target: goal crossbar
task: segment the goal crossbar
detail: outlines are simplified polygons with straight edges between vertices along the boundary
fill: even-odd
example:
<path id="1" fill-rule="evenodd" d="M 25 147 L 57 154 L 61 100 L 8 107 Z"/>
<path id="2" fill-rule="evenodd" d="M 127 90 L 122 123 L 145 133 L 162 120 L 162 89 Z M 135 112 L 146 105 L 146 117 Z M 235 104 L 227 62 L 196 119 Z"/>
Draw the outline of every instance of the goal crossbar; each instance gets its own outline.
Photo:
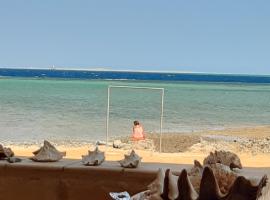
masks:
<path id="1" fill-rule="evenodd" d="M 114 85 L 110 85 L 108 86 L 107 95 L 107 109 L 106 126 L 106 145 L 108 145 L 109 139 L 109 125 L 110 107 L 110 99 L 111 89 L 114 88 L 122 88 L 137 89 L 154 90 L 159 90 L 161 93 L 161 108 L 160 123 L 160 129 L 159 146 L 159 151 L 162 152 L 162 146 L 163 122 L 164 103 L 164 88 L 148 87 L 142 87 L 130 86 Z"/>

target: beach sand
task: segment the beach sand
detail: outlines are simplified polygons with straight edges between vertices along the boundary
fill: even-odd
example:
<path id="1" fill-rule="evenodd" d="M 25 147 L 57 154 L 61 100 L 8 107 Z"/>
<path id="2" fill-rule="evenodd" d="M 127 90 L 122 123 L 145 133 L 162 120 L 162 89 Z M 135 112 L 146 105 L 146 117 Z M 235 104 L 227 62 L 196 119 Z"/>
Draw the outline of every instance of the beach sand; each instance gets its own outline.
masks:
<path id="1" fill-rule="evenodd" d="M 172 153 L 163 153 L 153 152 L 145 150 L 137 150 L 136 153 L 143 157 L 142 162 L 164 163 L 187 164 L 192 164 L 195 159 L 202 162 L 204 158 L 208 155 L 208 153 L 200 152 L 194 152 Z M 242 153 L 238 154 L 244 167 L 270 167 L 270 154 L 263 154 L 253 155 L 250 153 Z M 89 149 L 89 146 L 85 146 L 76 148 L 70 148 L 68 149 L 62 146 L 58 148 L 60 151 L 67 151 L 67 155 L 66 158 L 71 158 L 80 159 L 82 155 L 86 155 Z M 111 148 L 105 149 L 107 148 L 99 148 L 106 151 L 106 160 L 116 161 L 122 159 L 125 153 L 126 154 L 130 152 L 127 150 L 120 150 Z M 26 148 L 13 146 L 12 148 L 16 155 L 17 156 L 32 156 L 32 152 L 38 148 L 37 146 L 33 146 Z"/>
<path id="2" fill-rule="evenodd" d="M 138 154 L 143 158 L 142 162 L 166 163 L 187 164 L 192 164 L 195 159 L 201 162 L 208 155 L 210 151 L 221 150 L 231 151 L 235 153 L 239 156 L 244 167 L 270 167 L 270 126 L 262 126 L 258 127 L 233 128 L 216 131 L 212 131 L 184 134 L 163 134 L 163 143 L 162 148 L 164 153 L 158 153 L 159 142 L 159 138 L 158 134 L 154 134 L 148 135 L 149 140 L 153 140 L 156 150 L 150 149 L 135 148 L 137 154 Z M 66 158 L 70 158 L 81 159 L 81 156 L 87 154 L 88 150 L 92 150 L 96 147 L 93 144 L 85 145 L 80 146 L 56 145 L 58 150 L 67 152 Z M 106 153 L 106 160 L 116 161 L 122 159 L 124 155 L 130 153 L 132 146 L 129 148 L 116 149 L 111 146 L 100 145 L 99 148 Z M 26 146 L 10 145 L 16 156 L 32 156 L 32 152 L 40 147 L 36 145 Z M 127 138 L 121 140 L 126 143 Z"/>

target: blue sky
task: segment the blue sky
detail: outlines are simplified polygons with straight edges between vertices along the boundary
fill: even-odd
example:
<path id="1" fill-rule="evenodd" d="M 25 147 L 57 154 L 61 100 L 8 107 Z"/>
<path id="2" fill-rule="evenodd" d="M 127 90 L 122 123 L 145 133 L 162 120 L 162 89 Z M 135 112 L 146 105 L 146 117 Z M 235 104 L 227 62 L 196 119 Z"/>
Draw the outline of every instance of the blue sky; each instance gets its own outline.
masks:
<path id="1" fill-rule="evenodd" d="M 64 0 L 28 1 L 11 1 L 0 1 L 0 67 L 48 67 L 54 65 L 58 67 L 87 68 L 99 68 L 134 70 L 164 70 L 202 72 L 235 73 L 270 74 L 270 1 L 228 0 L 224 1 L 210 0 L 197 1 L 193 0 L 172 0 L 168 1 L 162 0 L 111 0 L 83 1 L 79 0 L 73 1 Z"/>

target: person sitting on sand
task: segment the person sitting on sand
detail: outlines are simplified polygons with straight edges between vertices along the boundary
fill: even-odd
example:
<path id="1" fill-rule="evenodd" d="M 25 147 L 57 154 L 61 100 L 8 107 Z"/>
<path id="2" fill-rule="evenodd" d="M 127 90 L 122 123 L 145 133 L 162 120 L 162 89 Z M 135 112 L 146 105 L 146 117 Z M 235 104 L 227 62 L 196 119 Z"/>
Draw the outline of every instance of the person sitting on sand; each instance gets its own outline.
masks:
<path id="1" fill-rule="evenodd" d="M 142 126 L 139 122 L 140 121 L 134 121 L 132 136 L 132 139 L 135 140 L 144 140 L 145 138 L 144 130 Z"/>

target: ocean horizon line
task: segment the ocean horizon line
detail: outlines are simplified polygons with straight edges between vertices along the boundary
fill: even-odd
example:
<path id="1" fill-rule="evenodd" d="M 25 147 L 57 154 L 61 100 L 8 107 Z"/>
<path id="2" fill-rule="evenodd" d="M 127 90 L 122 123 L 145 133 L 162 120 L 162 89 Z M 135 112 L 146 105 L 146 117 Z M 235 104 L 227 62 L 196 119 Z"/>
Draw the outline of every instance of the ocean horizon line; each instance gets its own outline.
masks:
<path id="1" fill-rule="evenodd" d="M 260 75 L 226 74 L 193 73 L 187 72 L 177 72 L 179 73 L 171 72 L 147 71 L 115 70 L 86 69 L 68 69 L 58 68 L 52 67 L 54 68 L 0 68 L 0 78 L 6 77 L 37 78 L 47 78 L 70 79 L 93 80 L 123 80 L 146 81 L 163 81 L 190 82 L 194 82 L 231 83 L 237 83 L 270 84 L 270 75 Z"/>
<path id="2" fill-rule="evenodd" d="M 43 70 L 54 71 L 52 70 L 59 71 L 75 71 L 104 72 L 125 72 L 144 73 L 153 73 L 168 74 L 172 73 L 174 74 L 178 74 L 207 75 L 219 75 L 238 76 L 257 76 L 270 77 L 270 74 L 263 74 L 257 73 L 259 74 L 253 73 L 239 73 L 219 72 L 203 72 L 197 71 L 177 70 L 155 70 L 127 69 L 110 69 L 105 67 L 89 68 L 83 68 L 63 67 L 57 67 L 53 66 L 51 67 L 0 67 L 0 70 L 4 69 L 17 70 Z"/>

